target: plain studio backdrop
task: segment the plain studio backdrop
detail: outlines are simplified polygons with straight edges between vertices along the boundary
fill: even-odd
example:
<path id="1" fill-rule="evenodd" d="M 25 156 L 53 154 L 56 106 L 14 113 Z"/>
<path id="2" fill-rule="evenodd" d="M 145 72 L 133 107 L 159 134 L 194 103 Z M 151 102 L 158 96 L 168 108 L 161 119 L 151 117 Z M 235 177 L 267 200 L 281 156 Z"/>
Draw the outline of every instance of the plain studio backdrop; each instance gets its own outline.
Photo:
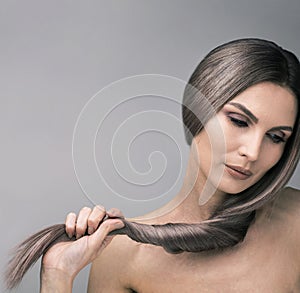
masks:
<path id="1" fill-rule="evenodd" d="M 51 224 L 63 222 L 67 213 L 73 211 L 78 212 L 82 207 L 100 203 L 108 207 L 119 207 L 127 217 L 141 215 L 162 205 L 176 194 L 184 174 L 188 151 L 184 139 L 180 116 L 181 84 L 188 79 L 198 62 L 213 48 L 220 44 L 237 38 L 254 37 L 269 39 L 294 52 L 300 58 L 300 4 L 299 0 L 207 1 L 22 1 L 2 0 L 0 7 L 0 80 L 1 186 L 1 201 L 0 222 L 2 235 L 0 261 L 3 268 L 8 259 L 9 249 L 32 233 Z M 27 274 L 21 285 L 13 292 L 39 292 L 39 262 Z M 88 266 L 77 276 L 72 292 L 85 292 L 88 279 Z M 300 172 L 299 167 L 289 184 L 300 189 Z M 154 77 L 153 91 L 147 87 L 151 86 Z M 105 87 L 106 91 L 95 94 Z M 4 292 L 3 281 L 0 290 Z"/>

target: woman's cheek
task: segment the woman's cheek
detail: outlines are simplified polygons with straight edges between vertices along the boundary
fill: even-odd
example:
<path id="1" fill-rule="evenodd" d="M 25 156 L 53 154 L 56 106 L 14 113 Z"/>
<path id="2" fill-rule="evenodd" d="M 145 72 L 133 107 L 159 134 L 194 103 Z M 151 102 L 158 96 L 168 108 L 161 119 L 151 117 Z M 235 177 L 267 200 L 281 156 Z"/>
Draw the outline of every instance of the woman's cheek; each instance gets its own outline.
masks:
<path id="1" fill-rule="evenodd" d="M 271 148 L 273 147 L 266 148 L 262 156 L 261 157 L 262 162 L 264 166 L 264 169 L 266 169 L 266 172 L 274 166 L 276 165 L 276 164 L 280 159 L 283 153 L 284 148 L 280 148 L 280 147 L 275 145 L 273 149 Z"/>

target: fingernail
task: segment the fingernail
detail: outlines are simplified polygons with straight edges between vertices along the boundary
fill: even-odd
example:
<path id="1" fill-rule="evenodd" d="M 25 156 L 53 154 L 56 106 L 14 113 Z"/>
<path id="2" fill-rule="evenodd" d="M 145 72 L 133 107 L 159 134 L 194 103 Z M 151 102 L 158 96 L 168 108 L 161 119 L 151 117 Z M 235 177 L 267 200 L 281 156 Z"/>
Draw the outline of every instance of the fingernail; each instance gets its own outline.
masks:
<path id="1" fill-rule="evenodd" d="M 73 237 L 72 234 L 69 233 L 67 234 L 70 239 Z"/>
<path id="2" fill-rule="evenodd" d="M 114 226 L 116 227 L 114 228 L 120 229 L 126 226 L 125 225 L 123 222 L 117 222 Z"/>
<path id="3" fill-rule="evenodd" d="M 94 232 L 94 228 L 92 227 L 88 227 L 88 234 L 92 234 Z"/>
<path id="4" fill-rule="evenodd" d="M 104 212 L 106 211 L 105 207 L 104 207 L 100 205 L 95 206 L 101 211 Z"/>
<path id="5" fill-rule="evenodd" d="M 83 235 L 80 234 L 76 234 L 76 239 L 78 239 Z"/>
<path id="6" fill-rule="evenodd" d="M 114 217 L 114 211 L 107 211 L 106 213 L 108 217 Z"/>

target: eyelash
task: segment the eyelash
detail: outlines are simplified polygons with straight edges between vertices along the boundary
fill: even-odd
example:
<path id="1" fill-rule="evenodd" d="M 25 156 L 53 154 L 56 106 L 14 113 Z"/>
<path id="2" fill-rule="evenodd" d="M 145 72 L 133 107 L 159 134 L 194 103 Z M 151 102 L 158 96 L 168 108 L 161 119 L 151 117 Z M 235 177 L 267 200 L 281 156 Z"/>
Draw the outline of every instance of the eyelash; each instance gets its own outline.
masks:
<path id="1" fill-rule="evenodd" d="M 228 116 L 233 125 L 240 128 L 248 127 L 248 123 L 245 121 L 239 119 L 233 118 L 235 117 Z M 283 138 L 277 135 L 268 133 L 269 134 L 267 134 L 271 141 L 276 144 L 282 143 L 286 142 Z"/>

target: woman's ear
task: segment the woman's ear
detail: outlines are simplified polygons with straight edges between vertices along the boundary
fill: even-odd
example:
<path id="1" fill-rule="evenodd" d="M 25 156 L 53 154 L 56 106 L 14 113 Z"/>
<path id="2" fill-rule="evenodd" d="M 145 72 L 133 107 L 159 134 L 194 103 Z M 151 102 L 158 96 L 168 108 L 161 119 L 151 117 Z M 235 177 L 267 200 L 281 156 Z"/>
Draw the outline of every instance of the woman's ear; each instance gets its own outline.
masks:
<path id="1" fill-rule="evenodd" d="M 194 137 L 193 137 L 190 147 L 190 156 L 194 159 L 195 163 L 199 164 L 199 147 L 201 147 L 200 141 L 201 141 L 199 134 Z"/>
<path id="2" fill-rule="evenodd" d="M 200 135 L 202 131 L 196 135 L 192 138 L 191 147 L 193 146 L 195 147 L 199 145 L 201 139 L 201 135 Z"/>

